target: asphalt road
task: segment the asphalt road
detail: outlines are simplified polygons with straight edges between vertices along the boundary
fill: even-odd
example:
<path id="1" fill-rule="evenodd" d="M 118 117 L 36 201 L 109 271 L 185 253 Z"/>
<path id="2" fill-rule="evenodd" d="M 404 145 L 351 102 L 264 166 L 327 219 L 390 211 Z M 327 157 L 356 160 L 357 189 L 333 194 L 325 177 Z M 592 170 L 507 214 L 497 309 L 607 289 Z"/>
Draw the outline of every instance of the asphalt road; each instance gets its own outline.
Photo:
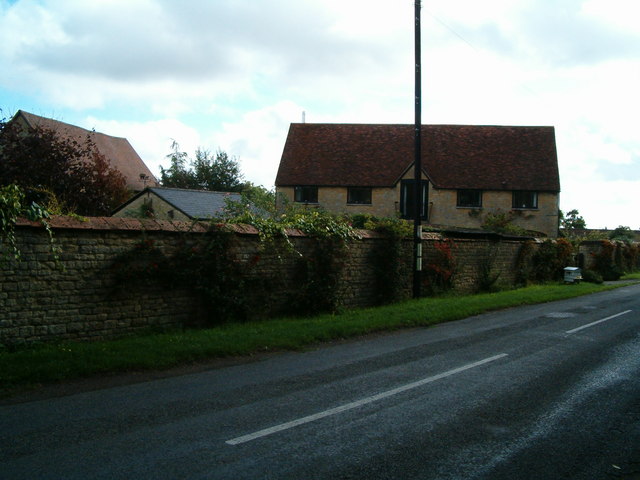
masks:
<path id="1" fill-rule="evenodd" d="M 177 377 L 0 407 L 0 479 L 86 479 L 90 478 L 217 479 L 561 479 L 640 478 L 640 284 L 582 298 L 488 314 L 427 329 L 417 329 L 322 348 L 308 352 L 277 355 L 264 360 Z"/>

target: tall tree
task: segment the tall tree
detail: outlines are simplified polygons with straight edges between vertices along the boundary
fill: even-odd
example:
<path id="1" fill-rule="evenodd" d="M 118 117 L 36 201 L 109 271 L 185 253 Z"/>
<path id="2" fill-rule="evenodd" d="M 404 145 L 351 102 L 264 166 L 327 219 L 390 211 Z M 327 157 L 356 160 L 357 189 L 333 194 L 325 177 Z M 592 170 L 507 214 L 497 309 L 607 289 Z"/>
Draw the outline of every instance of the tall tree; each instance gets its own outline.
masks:
<path id="1" fill-rule="evenodd" d="M 116 169 L 110 166 L 109 162 L 98 150 L 89 135 L 84 141 L 61 137 L 53 130 L 40 126 L 27 129 L 16 123 L 0 120 L 0 186 L 14 184 L 21 186 L 25 193 L 28 202 L 34 201 L 49 207 L 52 203 L 61 207 L 59 213 L 73 213 L 89 216 L 107 215 L 129 196 L 124 176 Z"/>
<path id="2" fill-rule="evenodd" d="M 161 175 L 160 182 L 163 186 L 177 188 L 194 189 L 196 188 L 196 184 L 194 176 L 191 170 L 187 166 L 188 156 L 186 152 L 180 152 L 178 142 L 173 141 L 171 147 L 171 153 L 167 157 L 170 161 L 170 165 L 168 169 L 165 169 L 160 165 Z"/>
<path id="3" fill-rule="evenodd" d="M 560 209 L 560 224 L 561 228 L 565 229 L 566 233 L 574 233 L 578 230 L 584 230 L 586 227 L 586 223 L 583 217 L 579 213 L 578 209 L 574 209 L 564 214 Z"/>
<path id="4" fill-rule="evenodd" d="M 206 190 L 213 191 L 240 192 L 243 188 L 243 179 L 237 159 L 229 156 L 225 151 L 218 150 L 214 156 L 210 151 L 200 148 L 196 150 L 194 159 L 190 160 L 186 152 L 180 151 L 179 145 L 174 141 L 171 146 L 172 152 L 166 157 L 170 159 L 170 166 L 166 169 L 161 166 L 161 184 L 166 187 Z"/>

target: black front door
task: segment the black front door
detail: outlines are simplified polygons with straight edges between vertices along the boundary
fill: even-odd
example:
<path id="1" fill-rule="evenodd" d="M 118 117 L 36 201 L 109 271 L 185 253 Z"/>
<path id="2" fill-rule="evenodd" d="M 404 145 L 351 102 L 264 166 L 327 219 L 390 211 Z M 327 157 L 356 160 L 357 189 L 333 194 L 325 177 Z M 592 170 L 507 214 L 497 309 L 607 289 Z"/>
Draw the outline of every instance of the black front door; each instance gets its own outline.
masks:
<path id="1" fill-rule="evenodd" d="M 400 211 L 402 218 L 409 219 L 414 219 L 416 206 L 415 195 L 415 180 L 401 180 L 400 205 Z M 427 220 L 428 186 L 428 180 L 421 180 L 421 187 L 420 216 L 422 220 Z"/>

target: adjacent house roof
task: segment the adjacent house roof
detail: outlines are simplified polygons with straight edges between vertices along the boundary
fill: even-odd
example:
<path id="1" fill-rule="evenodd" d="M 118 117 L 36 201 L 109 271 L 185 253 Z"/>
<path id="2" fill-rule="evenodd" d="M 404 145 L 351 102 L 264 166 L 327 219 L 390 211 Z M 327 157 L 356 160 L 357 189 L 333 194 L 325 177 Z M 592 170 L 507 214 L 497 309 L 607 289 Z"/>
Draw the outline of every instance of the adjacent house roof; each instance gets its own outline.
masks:
<path id="1" fill-rule="evenodd" d="M 157 180 L 152 173 L 133 148 L 126 138 L 115 137 L 93 131 L 52 119 L 32 114 L 19 109 L 12 120 L 21 122 L 30 128 L 39 127 L 50 129 L 56 132 L 59 136 L 83 142 L 89 135 L 99 151 L 108 160 L 110 165 L 120 171 L 125 177 L 127 188 L 136 191 L 140 191 L 147 185 L 158 185 Z M 146 182 L 142 180 L 141 174 L 146 177 Z"/>
<path id="2" fill-rule="evenodd" d="M 533 190 L 558 192 L 560 188 L 554 127 L 440 125 L 423 125 L 421 132 L 423 171 L 436 188 L 503 190 Z M 303 124 L 291 124 L 276 179 L 276 186 L 312 185 L 323 186 L 352 186 L 393 187 L 412 165 L 414 157 L 414 126 L 394 124 Z"/>
<path id="3" fill-rule="evenodd" d="M 149 187 L 138 194 L 116 209 L 116 212 L 123 210 L 131 203 L 141 196 L 150 193 L 156 195 L 163 200 L 192 219 L 197 220 L 204 220 L 212 217 L 222 212 L 226 206 L 226 200 L 237 201 L 241 201 L 241 195 L 238 193 L 218 192 L 198 190 L 192 190 L 173 188 L 153 187 Z"/>

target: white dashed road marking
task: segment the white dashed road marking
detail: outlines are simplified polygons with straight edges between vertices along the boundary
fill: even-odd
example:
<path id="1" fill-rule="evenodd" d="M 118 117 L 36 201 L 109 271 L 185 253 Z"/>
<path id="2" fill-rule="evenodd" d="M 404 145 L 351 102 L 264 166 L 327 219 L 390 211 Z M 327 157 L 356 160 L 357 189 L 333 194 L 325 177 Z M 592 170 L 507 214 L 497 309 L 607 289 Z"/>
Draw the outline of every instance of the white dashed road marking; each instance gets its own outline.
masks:
<path id="1" fill-rule="evenodd" d="M 504 353 L 495 356 L 489 357 L 479 361 L 433 376 L 411 383 L 368 397 L 327 410 L 323 411 L 288 422 L 229 440 L 224 443 L 231 445 L 236 445 L 244 443 L 301 425 L 334 415 L 395 395 L 427 384 L 497 360 L 507 356 L 508 355 Z"/>

